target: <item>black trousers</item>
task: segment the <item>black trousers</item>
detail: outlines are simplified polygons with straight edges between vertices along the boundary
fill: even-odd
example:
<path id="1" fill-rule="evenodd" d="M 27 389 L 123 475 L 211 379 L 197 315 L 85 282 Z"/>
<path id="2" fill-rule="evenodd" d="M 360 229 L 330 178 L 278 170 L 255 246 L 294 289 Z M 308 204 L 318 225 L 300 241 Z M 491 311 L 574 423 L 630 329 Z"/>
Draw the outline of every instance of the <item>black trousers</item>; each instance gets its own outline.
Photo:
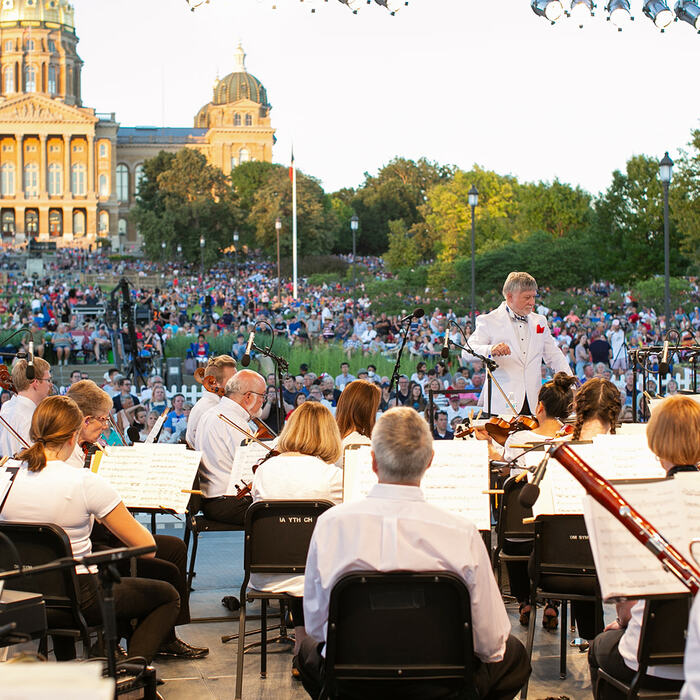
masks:
<path id="1" fill-rule="evenodd" d="M 588 659 L 593 694 L 595 694 L 598 675 L 598 670 L 602 669 L 617 679 L 623 682 L 630 682 L 637 673 L 627 666 L 619 652 L 619 643 L 625 630 L 609 630 L 596 636 L 590 645 Z M 680 690 L 682 681 L 659 678 L 649 676 L 643 683 L 644 688 L 656 690 Z M 625 698 L 624 694 L 606 683 L 599 700 L 621 700 Z"/>
<path id="2" fill-rule="evenodd" d="M 508 573 L 511 595 L 520 603 L 529 603 L 531 584 L 528 572 L 528 561 L 506 561 L 506 568 Z M 505 539 L 503 547 L 503 553 L 511 555 L 519 555 L 526 556 L 531 554 L 533 546 L 533 540 L 519 542 L 515 542 Z"/>
<path id="3" fill-rule="evenodd" d="M 503 660 L 495 663 L 484 663 L 474 658 L 474 679 L 480 700 L 510 700 L 517 695 L 529 677 L 531 669 L 527 653 L 522 643 L 511 635 L 507 641 Z M 442 683 L 434 681 L 402 681 L 382 683 L 359 683 L 342 687 L 341 698 L 351 700 L 437 700 L 437 698 L 459 698 L 460 694 L 448 682 Z M 311 698 L 317 698 L 323 686 L 325 674 L 325 660 L 319 652 L 323 646 L 308 636 L 302 643 L 298 656 L 301 679 L 305 689 Z"/>
<path id="4" fill-rule="evenodd" d="M 174 587 L 165 582 L 133 577 L 125 577 L 113 587 L 114 600 L 117 628 L 117 635 L 128 639 L 128 651 L 130 656 L 142 656 L 150 662 L 177 618 L 180 602 L 178 594 Z M 103 621 L 99 602 L 97 577 L 89 574 L 79 574 L 78 579 L 81 611 L 88 625 L 100 625 Z M 54 637 L 54 651 L 58 661 L 75 659 L 75 648 L 73 638 Z M 134 618 L 138 621 L 132 630 L 131 623 Z"/>
<path id="5" fill-rule="evenodd" d="M 252 498 L 248 496 L 241 498 L 233 496 L 222 496 L 219 497 L 202 500 L 202 510 L 206 518 L 211 520 L 238 525 L 243 525 L 245 520 L 245 515 L 248 508 L 252 503 Z"/>

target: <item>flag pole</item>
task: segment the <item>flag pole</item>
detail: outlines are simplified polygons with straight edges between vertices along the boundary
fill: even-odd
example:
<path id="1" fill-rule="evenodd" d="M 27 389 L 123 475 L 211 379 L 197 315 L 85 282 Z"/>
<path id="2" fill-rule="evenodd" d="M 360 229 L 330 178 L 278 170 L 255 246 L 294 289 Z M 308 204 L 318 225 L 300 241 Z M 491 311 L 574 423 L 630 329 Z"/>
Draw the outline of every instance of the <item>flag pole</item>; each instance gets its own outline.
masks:
<path id="1" fill-rule="evenodd" d="M 294 161 L 293 149 L 291 162 L 292 170 L 292 251 L 293 273 L 293 297 L 296 301 L 298 297 L 298 271 L 297 248 L 297 196 L 296 169 Z"/>

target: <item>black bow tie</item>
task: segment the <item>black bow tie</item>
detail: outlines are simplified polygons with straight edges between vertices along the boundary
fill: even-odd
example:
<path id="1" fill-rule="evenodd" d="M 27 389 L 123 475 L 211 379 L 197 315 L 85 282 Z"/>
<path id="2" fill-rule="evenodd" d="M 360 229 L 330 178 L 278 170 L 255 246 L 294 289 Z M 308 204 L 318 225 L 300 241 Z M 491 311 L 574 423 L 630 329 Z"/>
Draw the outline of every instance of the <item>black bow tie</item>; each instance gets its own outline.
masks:
<path id="1" fill-rule="evenodd" d="M 527 322 L 527 316 L 523 316 L 518 314 L 511 310 L 511 312 L 516 320 L 522 322 Z"/>

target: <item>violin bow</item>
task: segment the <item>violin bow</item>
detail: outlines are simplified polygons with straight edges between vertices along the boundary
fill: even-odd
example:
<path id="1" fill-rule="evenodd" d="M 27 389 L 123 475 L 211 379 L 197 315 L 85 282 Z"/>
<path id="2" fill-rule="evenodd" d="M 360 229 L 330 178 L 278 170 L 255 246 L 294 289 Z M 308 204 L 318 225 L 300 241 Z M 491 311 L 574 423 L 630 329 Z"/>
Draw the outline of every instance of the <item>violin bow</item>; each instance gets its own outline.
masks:
<path id="1" fill-rule="evenodd" d="M 263 447 L 268 451 L 272 451 L 273 448 L 270 447 L 256 437 L 248 431 L 240 427 L 227 417 L 223 414 L 219 414 L 218 418 L 225 422 L 225 423 L 239 431 L 249 439 L 255 442 Z"/>
<path id="2" fill-rule="evenodd" d="M 0 416 L 0 421 L 6 428 L 27 450 L 30 446 L 27 442 L 2 416 Z"/>

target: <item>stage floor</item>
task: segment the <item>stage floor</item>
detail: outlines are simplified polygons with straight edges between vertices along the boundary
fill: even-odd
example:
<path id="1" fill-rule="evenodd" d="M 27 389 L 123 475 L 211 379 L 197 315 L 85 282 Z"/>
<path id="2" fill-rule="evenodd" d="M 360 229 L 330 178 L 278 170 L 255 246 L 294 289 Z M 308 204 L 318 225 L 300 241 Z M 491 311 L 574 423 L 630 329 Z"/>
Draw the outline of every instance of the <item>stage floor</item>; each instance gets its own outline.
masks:
<path id="1" fill-rule="evenodd" d="M 237 614 L 228 613 L 221 603 L 223 595 L 238 595 L 242 579 L 242 560 L 243 540 L 242 533 L 208 533 L 200 538 L 191 606 L 193 618 L 230 615 L 230 621 L 193 623 L 179 629 L 180 636 L 189 643 L 210 648 L 209 657 L 198 661 L 156 661 L 159 675 L 166 683 L 158 688 L 165 700 L 232 700 L 235 694 L 236 640 L 224 645 L 220 642 L 221 635 L 238 633 Z M 564 696 L 574 700 L 582 700 L 592 697 L 587 664 L 587 655 L 569 646 L 567 679 L 559 680 L 559 631 L 550 632 L 543 629 L 538 618 L 532 662 L 533 669 L 527 698 L 533 700 Z M 260 679 L 260 656 L 256 649 L 245 655 L 243 693 L 244 700 L 302 700 L 307 697 L 300 683 L 293 680 L 291 674 L 291 652 L 289 646 L 273 645 L 268 650 L 267 678 Z M 517 604 L 507 604 L 514 634 L 525 643 L 526 629 L 518 624 Z M 182 534 L 177 530 L 163 529 L 162 534 Z M 259 623 L 249 620 L 250 627 Z M 257 607 L 250 610 L 255 615 Z"/>

